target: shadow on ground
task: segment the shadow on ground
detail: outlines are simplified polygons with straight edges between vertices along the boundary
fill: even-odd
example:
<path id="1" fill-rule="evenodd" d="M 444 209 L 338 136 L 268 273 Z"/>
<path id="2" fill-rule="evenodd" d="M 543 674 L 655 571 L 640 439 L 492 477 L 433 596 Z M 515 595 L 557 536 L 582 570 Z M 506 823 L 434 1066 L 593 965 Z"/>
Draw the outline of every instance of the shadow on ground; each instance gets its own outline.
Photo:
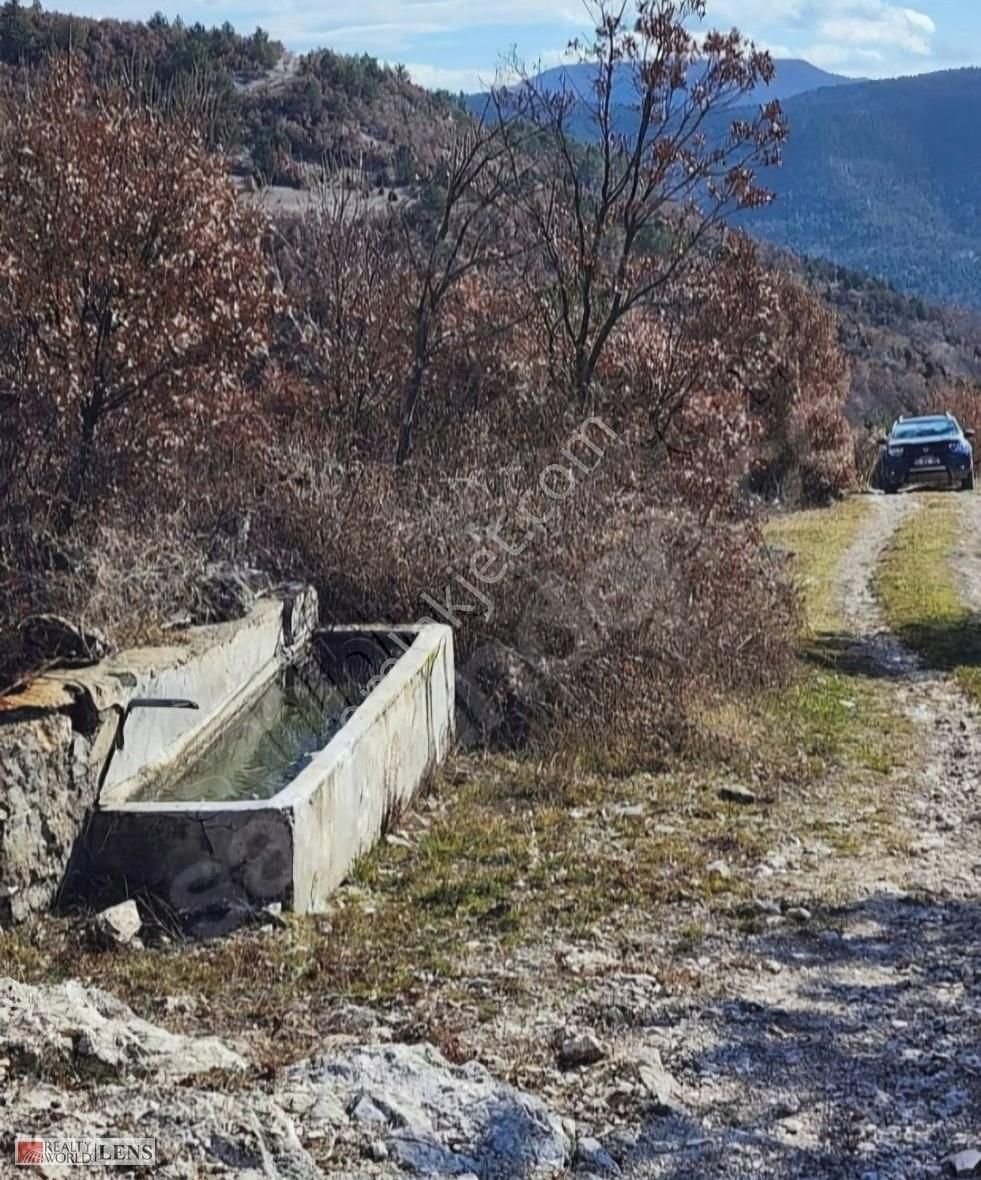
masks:
<path id="1" fill-rule="evenodd" d="M 925 674 L 924 665 L 917 655 L 900 639 L 888 632 L 861 638 L 842 632 L 826 632 L 814 637 L 802 650 L 804 661 L 825 670 L 844 675 L 865 677 L 872 679 L 901 680 Z"/>
<path id="2" fill-rule="evenodd" d="M 966 668 L 981 668 L 981 616 L 965 611 L 962 617 L 950 620 L 931 622 L 921 622 L 897 629 L 896 634 L 901 643 L 920 654 L 928 665 L 938 671 L 946 672 Z"/>
<path id="3" fill-rule="evenodd" d="M 813 922 L 820 932 L 767 933 L 750 937 L 750 947 L 770 969 L 733 980 L 726 997 L 700 1015 L 690 1053 L 672 1064 L 690 1096 L 687 1115 L 649 1120 L 636 1149 L 622 1162 L 628 1176 L 720 1180 L 748 1177 L 894 1180 L 941 1174 L 940 1163 L 950 1151 L 981 1146 L 981 914 L 977 901 L 926 902 L 879 895 L 863 903 L 821 913 Z"/>

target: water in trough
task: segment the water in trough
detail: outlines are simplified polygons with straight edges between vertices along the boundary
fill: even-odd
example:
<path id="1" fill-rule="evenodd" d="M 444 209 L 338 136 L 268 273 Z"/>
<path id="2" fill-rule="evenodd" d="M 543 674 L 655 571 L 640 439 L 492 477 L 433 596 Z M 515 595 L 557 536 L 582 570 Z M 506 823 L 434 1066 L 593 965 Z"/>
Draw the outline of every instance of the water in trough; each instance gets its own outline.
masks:
<path id="1" fill-rule="evenodd" d="M 144 802 L 226 802 L 271 799 L 293 781 L 315 753 L 323 749 L 340 727 L 347 702 L 325 676 L 314 658 L 284 669 L 256 700 L 224 729 L 211 746 L 177 778 L 149 784 L 138 799 Z"/>

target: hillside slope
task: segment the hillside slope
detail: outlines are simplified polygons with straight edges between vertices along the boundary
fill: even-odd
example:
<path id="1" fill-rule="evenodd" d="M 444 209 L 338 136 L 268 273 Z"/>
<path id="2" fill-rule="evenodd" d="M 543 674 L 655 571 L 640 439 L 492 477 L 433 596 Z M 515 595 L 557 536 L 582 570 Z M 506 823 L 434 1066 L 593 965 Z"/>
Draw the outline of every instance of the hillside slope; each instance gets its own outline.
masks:
<path id="1" fill-rule="evenodd" d="M 903 290 L 933 300 L 981 307 L 981 199 L 976 181 L 981 160 L 981 70 L 971 69 L 817 91 L 786 100 L 785 107 L 792 132 L 782 168 L 765 174 L 765 181 L 779 196 L 770 207 L 743 217 L 742 224 L 753 233 L 802 254 L 823 257 L 882 276 Z"/>
<path id="2" fill-rule="evenodd" d="M 138 75 L 149 85 L 204 114 L 209 135 L 232 156 L 241 178 L 276 182 L 271 206 L 280 210 L 303 209 L 312 195 L 302 190 L 319 174 L 323 161 L 364 171 L 377 187 L 405 189 L 428 176 L 460 113 L 452 99 L 414 86 L 402 70 L 385 68 L 366 55 L 350 57 L 323 50 L 295 56 L 260 32 L 242 37 L 229 26 L 211 30 L 155 19 L 146 24 L 72 17 L 20 7 L 15 18 L 0 22 L 0 71 L 15 79 L 71 40 L 98 79 Z M 846 81 L 799 62 L 778 62 L 777 94 L 814 84 L 831 87 L 788 102 L 795 133 L 786 168 L 768 178 L 782 193 L 773 208 L 744 222 L 754 234 L 837 259 L 856 257 L 855 267 L 875 268 L 901 286 L 902 261 L 913 253 L 935 265 L 934 293 L 942 299 L 949 293 L 945 280 L 956 270 L 939 244 L 950 234 L 946 222 L 940 233 L 923 202 L 891 200 L 897 185 L 886 178 L 900 144 L 879 145 L 878 182 L 858 185 L 852 158 L 863 149 L 855 138 L 837 143 L 825 127 L 825 112 L 843 107 L 855 127 L 886 126 L 894 95 L 923 94 L 924 111 L 946 103 L 948 92 L 981 92 L 981 71 L 893 83 L 842 85 Z M 899 413 L 921 403 L 933 385 L 954 379 L 981 380 L 981 314 L 939 309 L 853 268 L 817 261 L 799 262 L 781 248 L 767 249 L 771 265 L 794 268 L 841 316 L 841 340 L 854 366 L 851 415 L 855 420 Z M 977 218 L 967 179 L 956 189 L 960 157 L 951 149 L 955 140 L 978 148 L 977 135 L 966 125 L 966 105 L 956 126 L 928 137 L 924 112 L 910 121 L 909 139 L 928 139 L 942 166 L 935 176 L 927 162 L 918 167 L 940 195 L 957 190 L 963 219 Z M 835 183 L 822 182 L 818 149 L 834 154 Z M 876 247 L 883 235 L 874 227 L 888 216 L 892 229 L 888 247 Z M 843 222 L 842 201 L 850 196 L 852 224 Z M 855 102 L 871 92 L 879 105 Z M 968 283 L 958 290 L 969 298 L 977 290 Z"/>
<path id="3" fill-rule="evenodd" d="M 72 48 L 84 61 L 97 82 L 120 81 L 159 104 L 189 113 L 213 144 L 230 155 L 242 173 L 270 183 L 302 187 L 325 164 L 362 170 L 376 186 L 407 184 L 431 167 L 450 133 L 457 108 L 447 95 L 436 95 L 412 83 L 404 69 L 386 67 L 367 55 L 345 56 L 323 48 L 300 56 L 289 53 L 261 29 L 248 36 L 239 35 L 228 23 L 213 29 L 156 16 L 147 22 L 99 20 L 43 10 L 40 5 L 24 8 L 10 0 L 0 14 L 0 80 L 21 83 L 51 55 Z"/>
<path id="4" fill-rule="evenodd" d="M 782 167 L 766 171 L 761 179 L 779 198 L 770 206 L 737 219 L 750 233 L 802 255 L 829 259 L 837 264 L 881 276 L 901 291 L 940 303 L 954 303 L 981 308 L 981 205 L 975 180 L 981 158 L 981 69 L 968 69 L 883 81 L 855 81 L 822 72 L 803 61 L 778 61 L 775 83 L 748 96 L 747 107 L 775 98 L 781 101 L 791 129 Z M 573 113 L 569 125 L 584 139 L 594 138 L 597 128 L 588 114 L 590 66 L 577 65 L 545 72 L 541 77 L 547 89 L 569 85 L 583 96 L 582 109 Z M 621 73 L 614 90 L 617 128 L 629 136 L 636 124 L 635 98 L 628 73 Z M 710 135 L 726 136 L 733 116 L 725 112 L 709 120 Z"/>
<path id="5" fill-rule="evenodd" d="M 854 423 L 884 421 L 923 408 L 937 388 L 963 382 L 972 384 L 981 382 L 981 313 L 973 310 L 931 305 L 918 297 L 906 295 L 880 279 L 821 260 L 803 260 L 785 252 L 763 246 L 763 255 L 770 265 L 787 267 L 799 274 L 814 293 L 830 305 L 839 317 L 839 340 L 852 365 L 852 378 L 848 414 Z"/>

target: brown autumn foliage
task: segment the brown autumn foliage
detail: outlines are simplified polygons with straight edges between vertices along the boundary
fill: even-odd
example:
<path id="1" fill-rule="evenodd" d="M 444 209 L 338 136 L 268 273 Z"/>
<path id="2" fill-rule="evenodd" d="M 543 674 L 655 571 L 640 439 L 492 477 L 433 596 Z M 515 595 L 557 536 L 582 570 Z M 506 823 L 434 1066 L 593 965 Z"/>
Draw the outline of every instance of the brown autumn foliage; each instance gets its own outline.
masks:
<path id="1" fill-rule="evenodd" d="M 824 503 L 851 487 L 854 479 L 854 458 L 852 434 L 844 414 L 850 386 L 850 368 L 838 345 L 838 329 L 834 313 L 809 292 L 798 279 L 784 272 L 775 272 L 768 341 L 769 378 L 758 409 L 765 425 L 753 482 L 765 492 L 793 503 Z"/>
<path id="2" fill-rule="evenodd" d="M 981 462 L 981 401 L 981 387 L 966 382 L 945 384 L 937 388 L 922 408 L 923 413 L 951 412 L 965 431 L 973 431 L 976 436 L 976 458 Z"/>
<path id="3" fill-rule="evenodd" d="M 317 583 L 326 615 L 338 620 L 435 618 L 454 623 L 462 701 L 476 735 L 584 743 L 613 740 L 650 761 L 687 736 L 700 706 L 717 694 L 772 685 L 791 673 L 796 597 L 768 552 L 748 489 L 760 470 L 802 470 L 801 490 L 834 495 L 851 476 L 839 453 L 840 367 L 825 320 L 800 289 L 774 279 L 743 240 L 712 231 L 677 246 L 680 223 L 662 201 L 673 171 L 646 171 L 650 203 L 621 207 L 676 242 L 673 265 L 657 255 L 657 235 L 639 233 L 626 255 L 603 220 L 595 260 L 577 254 L 578 278 L 564 288 L 530 215 L 528 170 L 555 166 L 550 150 L 519 160 L 509 122 L 497 130 L 464 125 L 438 179 L 410 207 L 371 205 L 333 185 L 318 210 L 267 233 L 216 162 L 181 125 L 163 124 L 118 91 L 100 92 L 64 64 L 43 83 L 61 118 L 42 120 L 37 100 L 12 107 L 0 140 L 0 187 L 10 198 L 0 212 L 0 372 L 9 389 L 0 476 L 8 492 L 0 535 L 0 633 L 9 637 L 28 610 L 59 608 L 121 635 L 119 605 L 107 600 L 114 564 L 168 562 L 175 548 L 154 542 L 163 527 L 181 537 L 191 578 L 218 554 Z M 755 79 L 766 66 L 738 41 L 705 42 L 725 62 L 724 77 Z M 185 582 L 168 568 L 155 616 L 152 584 L 147 590 L 146 629 L 174 613 Z M 591 311 L 581 351 L 563 324 L 592 266 Z M 675 28 L 678 57 L 659 84 L 677 90 L 698 46 Z M 725 199 L 747 200 L 756 191 L 743 154 Z M 54 228 L 50 243 L 31 231 L 38 209 Z M 634 296 L 617 304 L 616 274 L 621 267 Z M 740 130 L 738 153 L 764 146 Z M 678 6 L 661 0 L 655 8 L 669 23 Z M 808 429 L 820 436 L 815 459 L 806 447 Z M 107 529 L 122 530 L 132 545 L 110 541 Z"/>
<path id="4" fill-rule="evenodd" d="M 780 571 L 772 566 L 744 492 L 767 422 L 744 376 L 751 368 L 764 379 L 773 370 L 767 340 L 756 319 L 764 277 L 744 243 L 732 242 L 676 286 L 656 314 L 649 308 L 625 319 L 611 338 L 594 391 L 595 415 L 612 433 L 594 430 L 595 453 L 558 506 L 541 493 L 539 479 L 561 456 L 584 419 L 566 382 L 551 377 L 549 351 L 531 286 L 494 284 L 478 273 L 457 287 L 447 305 L 445 328 L 478 345 L 442 350 L 432 362 L 427 417 L 411 464 L 397 471 L 389 460 L 398 429 L 399 385 L 392 374 L 375 387 L 391 391 L 362 422 L 367 438 L 351 436 L 351 407 L 363 405 L 357 375 L 326 390 L 308 386 L 307 427 L 275 462 L 288 496 L 274 520 L 258 524 L 260 533 L 287 539 L 298 573 L 320 572 L 324 601 L 340 618 L 432 616 L 432 600 L 456 604 L 459 668 L 488 715 L 515 735 L 566 720 L 582 737 L 595 726 L 628 728 L 650 755 L 680 737 L 699 697 L 786 674 L 796 607 Z M 485 593 L 489 604 L 454 581 L 491 534 L 515 550 Z M 313 442 L 317 421 L 340 423 L 344 439 L 327 444 L 347 457 L 325 467 Z M 296 309 L 317 280 L 294 275 L 288 285 Z M 359 555 L 356 577 L 347 572 L 351 552 Z M 361 230 L 385 240 L 375 220 Z M 535 526 L 545 510 L 552 512 L 546 526 Z M 389 360 L 409 355 L 407 342 Z M 349 217 L 344 234 L 358 232 Z"/>
<path id="5" fill-rule="evenodd" d="M 745 106 L 749 93 L 775 76 L 772 58 L 735 30 L 698 35 L 695 25 L 707 15 L 704 0 L 640 0 L 632 5 L 593 0 L 586 5 L 596 30 L 592 40 L 572 46 L 595 80 L 588 95 L 569 85 L 553 92 L 522 69 L 519 83 L 499 89 L 493 96 L 511 167 L 515 201 L 536 240 L 544 285 L 549 292 L 548 332 L 563 359 L 569 384 L 584 407 L 591 403 L 594 381 L 612 336 L 637 312 L 656 306 L 729 214 L 767 204 L 772 195 L 756 183 L 756 169 L 777 163 L 787 134 L 778 102 L 768 104 L 751 120 L 732 118 L 724 135 L 707 134 L 707 113 Z M 525 138 L 528 125 L 547 142 L 547 169 L 526 168 Z M 634 124 L 624 133 L 618 122 L 616 92 L 633 89 Z M 598 143 L 595 152 L 582 151 L 583 130 Z"/>
<path id="6" fill-rule="evenodd" d="M 5 429 L 17 435 L 17 455 L 3 474 L 2 493 L 52 523 L 65 523 L 80 505 L 149 469 L 165 471 L 182 450 L 205 447 L 210 432 L 240 429 L 251 408 L 244 391 L 265 355 L 275 301 L 262 248 L 263 221 L 237 198 L 219 159 L 208 153 L 189 128 L 167 123 L 117 90 L 96 92 L 72 58 L 56 62 L 26 98 L 8 100 L 0 125 L 0 384 L 5 394 Z"/>

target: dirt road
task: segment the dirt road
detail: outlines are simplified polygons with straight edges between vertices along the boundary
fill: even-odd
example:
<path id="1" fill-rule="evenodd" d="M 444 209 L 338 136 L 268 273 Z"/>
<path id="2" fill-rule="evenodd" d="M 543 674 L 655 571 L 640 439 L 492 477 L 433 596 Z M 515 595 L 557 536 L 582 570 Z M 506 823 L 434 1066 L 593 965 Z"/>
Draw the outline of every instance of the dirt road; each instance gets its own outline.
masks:
<path id="1" fill-rule="evenodd" d="M 636 1177 L 849 1177 L 890 1180 L 945 1174 L 941 1161 L 954 1150 L 981 1147 L 981 720 L 978 709 L 944 677 L 931 672 L 886 629 L 873 586 L 876 568 L 897 527 L 924 502 L 907 496 L 872 501 L 866 526 L 841 566 L 840 589 L 848 658 L 865 675 L 884 679 L 912 726 L 909 769 L 890 780 L 900 827 L 907 835 L 890 856 L 816 857 L 791 839 L 762 882 L 760 906 L 802 897 L 810 917 L 714 947 L 704 975 L 715 980 L 712 1000 L 688 1011 L 667 1009 L 658 1040 L 682 1084 L 687 1114 L 647 1128 L 626 1170 Z M 954 557 L 964 598 L 981 611 L 981 497 L 964 497 L 958 507 L 966 526 Z M 823 899 L 845 895 L 845 904 L 829 905 Z"/>

